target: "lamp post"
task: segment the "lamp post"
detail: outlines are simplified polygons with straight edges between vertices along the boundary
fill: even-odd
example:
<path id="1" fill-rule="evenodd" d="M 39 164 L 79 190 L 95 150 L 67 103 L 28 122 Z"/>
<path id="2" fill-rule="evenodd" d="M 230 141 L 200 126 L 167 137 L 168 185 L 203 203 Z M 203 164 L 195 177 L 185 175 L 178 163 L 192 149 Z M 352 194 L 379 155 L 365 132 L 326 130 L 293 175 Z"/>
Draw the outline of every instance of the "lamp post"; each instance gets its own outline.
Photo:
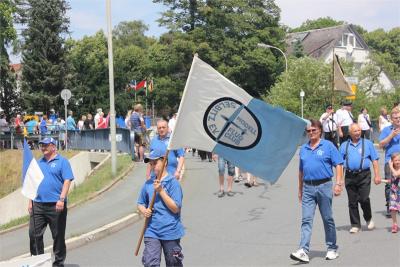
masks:
<path id="1" fill-rule="evenodd" d="M 284 56 L 285 62 L 285 71 L 287 74 L 288 67 L 288 63 L 287 58 L 285 54 L 282 50 L 277 47 L 270 45 L 262 43 L 258 43 L 257 46 L 261 48 L 267 49 L 268 48 L 272 48 L 276 49 Z"/>
<path id="2" fill-rule="evenodd" d="M 304 116 L 304 107 L 303 102 L 305 94 L 305 93 L 302 89 L 300 93 L 301 103 L 301 118 L 305 117 Z"/>

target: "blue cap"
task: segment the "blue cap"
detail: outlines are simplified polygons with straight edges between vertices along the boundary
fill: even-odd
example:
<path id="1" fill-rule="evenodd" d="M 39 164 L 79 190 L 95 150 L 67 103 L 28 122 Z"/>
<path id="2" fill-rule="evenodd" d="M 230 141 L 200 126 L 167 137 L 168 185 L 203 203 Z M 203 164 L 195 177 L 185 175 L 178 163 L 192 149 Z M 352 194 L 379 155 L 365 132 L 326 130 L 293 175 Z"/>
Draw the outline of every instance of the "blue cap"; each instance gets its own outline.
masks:
<path id="1" fill-rule="evenodd" d="M 144 158 L 144 163 L 147 163 L 152 160 L 156 160 L 164 157 L 166 155 L 162 154 L 160 150 L 152 150 L 147 157 Z"/>
<path id="2" fill-rule="evenodd" d="M 51 137 L 47 137 L 45 138 L 40 141 L 39 140 L 39 144 L 48 144 L 53 143 L 51 144 L 57 145 L 57 141 L 53 138 Z"/>

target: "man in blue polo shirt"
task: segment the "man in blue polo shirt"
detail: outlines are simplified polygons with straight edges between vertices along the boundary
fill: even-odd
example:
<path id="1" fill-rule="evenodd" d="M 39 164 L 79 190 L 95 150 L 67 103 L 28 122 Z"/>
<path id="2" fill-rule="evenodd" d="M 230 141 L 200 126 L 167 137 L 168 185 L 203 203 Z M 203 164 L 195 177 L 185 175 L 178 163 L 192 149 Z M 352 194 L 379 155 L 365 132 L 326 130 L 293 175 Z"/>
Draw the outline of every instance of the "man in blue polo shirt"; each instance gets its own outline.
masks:
<path id="1" fill-rule="evenodd" d="M 142 188 L 137 202 L 139 211 L 147 218 L 149 218 L 149 222 L 144 234 L 144 241 L 145 247 L 143 253 L 142 262 L 144 266 L 160 266 L 161 258 L 161 250 L 164 251 L 165 262 L 166 266 L 182 266 L 183 255 L 180 240 L 184 234 L 184 229 L 181 220 L 181 216 L 182 200 L 183 196 L 181 186 L 177 180 L 163 168 L 163 154 L 158 150 L 154 150 L 150 152 L 149 156 L 145 158 L 144 162 L 149 164 L 155 175 L 145 182 Z M 153 208 L 149 207 L 151 199 L 156 192 L 156 196 Z"/>
<path id="2" fill-rule="evenodd" d="M 345 185 L 348 197 L 348 203 L 351 226 L 350 233 L 356 233 L 360 231 L 361 225 L 358 204 L 359 202 L 363 212 L 363 216 L 367 223 L 367 228 L 370 230 L 374 229 L 374 223 L 372 220 L 372 214 L 370 200 L 369 196 L 371 187 L 371 175 L 370 166 L 372 161 L 374 173 L 374 180 L 375 184 L 379 184 L 381 181 L 379 170 L 378 161 L 379 157 L 371 141 L 361 137 L 361 127 L 355 123 L 350 126 L 349 131 L 350 139 L 342 143 L 339 150 L 345 162 L 344 164 L 345 172 Z"/>
<path id="3" fill-rule="evenodd" d="M 379 146 L 385 150 L 385 163 L 384 167 L 385 179 L 391 179 L 391 175 L 390 171 L 389 162 L 392 154 L 396 152 L 400 152 L 400 111 L 397 107 L 392 109 L 391 114 L 392 125 L 385 127 L 381 132 L 379 138 Z M 389 210 L 390 192 L 390 184 L 385 184 L 386 211 L 387 210 L 386 217 L 392 217 Z"/>
<path id="4" fill-rule="evenodd" d="M 166 153 L 170 138 L 168 123 L 164 120 L 159 120 L 157 123 L 157 130 L 158 134 L 151 140 L 150 147 L 150 152 L 156 150 L 163 155 L 167 154 Z M 179 179 L 181 176 L 182 169 L 184 164 L 184 149 L 178 149 L 176 150 L 172 150 L 169 152 L 168 159 L 167 172 Z M 150 168 L 148 165 L 147 173 L 147 177 L 151 176 L 150 175 Z"/>
<path id="5" fill-rule="evenodd" d="M 313 221 L 316 207 L 318 205 L 323 222 L 325 231 L 325 237 L 327 249 L 326 260 L 331 260 L 336 259 L 339 255 L 337 251 L 338 247 L 336 244 L 336 230 L 332 212 L 332 197 L 333 195 L 332 188 L 334 188 L 334 193 L 337 197 L 341 193 L 343 184 L 342 179 L 342 167 L 343 161 L 336 147 L 329 141 L 320 138 L 323 131 L 321 121 L 312 119 L 306 130 L 309 138 L 309 142 L 303 145 L 300 150 L 299 182 L 298 197 L 302 205 L 301 239 L 299 249 L 295 252 L 291 253 L 290 258 L 297 261 L 305 263 L 309 262 L 309 252 Z M 334 186 L 332 181 L 333 173 L 332 169 L 334 166 L 336 170 L 336 182 Z"/>
<path id="6" fill-rule="evenodd" d="M 71 182 L 74 178 L 72 170 L 69 161 L 57 153 L 56 146 L 56 140 L 52 138 L 45 138 L 39 142 L 43 156 L 38 162 L 40 168 L 44 175 L 44 179 L 39 186 L 37 196 L 34 201 L 29 200 L 28 206 L 28 210 L 30 214 L 29 235 L 30 239 L 30 251 L 32 255 L 43 254 L 44 252 L 43 235 L 48 223 L 49 225 L 53 239 L 53 251 L 55 256 L 55 260 L 52 266 L 64 266 L 66 255 L 65 235 L 67 212 L 67 196 Z"/>

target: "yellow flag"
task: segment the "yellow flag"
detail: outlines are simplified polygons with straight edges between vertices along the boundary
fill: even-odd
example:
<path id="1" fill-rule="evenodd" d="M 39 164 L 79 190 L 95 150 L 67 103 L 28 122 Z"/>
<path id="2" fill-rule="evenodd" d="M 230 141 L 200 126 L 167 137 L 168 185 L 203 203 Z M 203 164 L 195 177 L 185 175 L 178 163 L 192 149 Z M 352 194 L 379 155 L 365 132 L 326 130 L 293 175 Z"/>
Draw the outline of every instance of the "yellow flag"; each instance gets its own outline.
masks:
<path id="1" fill-rule="evenodd" d="M 345 93 L 345 95 L 350 96 L 354 95 L 354 94 L 350 86 L 346 80 L 345 80 L 343 71 L 341 66 L 340 65 L 338 56 L 335 53 L 333 62 L 334 72 L 334 89 L 335 91 L 339 91 Z"/>

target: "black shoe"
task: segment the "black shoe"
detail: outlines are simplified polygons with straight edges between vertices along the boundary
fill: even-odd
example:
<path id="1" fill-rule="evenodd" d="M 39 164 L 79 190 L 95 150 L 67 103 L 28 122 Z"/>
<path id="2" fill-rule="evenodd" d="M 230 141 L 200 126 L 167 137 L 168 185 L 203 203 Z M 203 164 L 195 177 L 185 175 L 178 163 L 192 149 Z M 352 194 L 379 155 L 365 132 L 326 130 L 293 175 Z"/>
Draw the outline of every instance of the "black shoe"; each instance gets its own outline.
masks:
<path id="1" fill-rule="evenodd" d="M 219 198 L 220 198 L 224 197 L 225 193 L 224 191 L 219 191 L 217 195 Z"/>

